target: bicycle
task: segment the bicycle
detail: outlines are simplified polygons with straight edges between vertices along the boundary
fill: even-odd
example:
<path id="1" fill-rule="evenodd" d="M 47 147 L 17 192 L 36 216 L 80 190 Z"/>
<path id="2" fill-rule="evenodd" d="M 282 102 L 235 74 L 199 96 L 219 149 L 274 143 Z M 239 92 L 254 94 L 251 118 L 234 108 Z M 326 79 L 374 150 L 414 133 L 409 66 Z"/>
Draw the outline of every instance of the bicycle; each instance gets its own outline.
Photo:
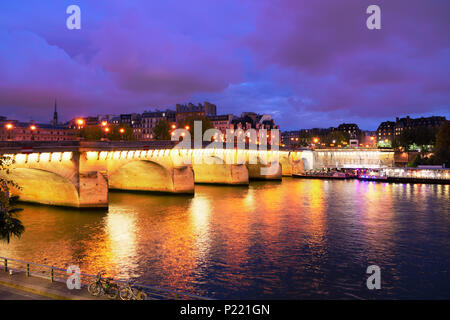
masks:
<path id="1" fill-rule="evenodd" d="M 121 289 L 120 292 L 120 298 L 123 300 L 147 300 L 147 295 L 144 291 L 132 286 L 132 281 L 127 281 L 127 286 Z"/>
<path id="2" fill-rule="evenodd" d="M 117 298 L 119 294 L 119 288 L 117 284 L 111 282 L 112 278 L 105 278 L 107 279 L 102 278 L 102 274 L 104 274 L 103 272 L 99 272 L 96 279 L 88 285 L 88 292 L 92 294 L 94 296 L 98 296 L 101 294 L 105 294 L 108 298 L 113 299 L 117 299 Z"/>

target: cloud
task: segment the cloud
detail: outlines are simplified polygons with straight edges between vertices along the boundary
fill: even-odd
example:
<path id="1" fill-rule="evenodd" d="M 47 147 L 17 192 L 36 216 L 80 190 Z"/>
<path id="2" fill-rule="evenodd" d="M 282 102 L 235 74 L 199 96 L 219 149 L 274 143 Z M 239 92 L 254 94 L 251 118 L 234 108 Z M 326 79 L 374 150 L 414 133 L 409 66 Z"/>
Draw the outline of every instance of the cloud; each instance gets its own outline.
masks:
<path id="1" fill-rule="evenodd" d="M 266 1 L 259 11 L 256 21 L 256 32 L 248 36 L 247 43 L 252 49 L 261 69 L 274 64 L 279 70 L 274 80 L 291 87 L 297 96 L 315 102 L 307 106 L 297 104 L 297 109 L 321 112 L 340 111 L 348 115 L 367 116 L 393 116 L 403 113 L 416 113 L 443 109 L 450 102 L 449 79 L 450 43 L 449 39 L 450 21 L 450 3 L 443 1 L 377 1 L 382 11 L 382 29 L 374 31 L 367 29 L 365 25 L 365 10 L 370 3 L 366 1 L 301 1 L 282 0 L 276 2 Z"/>
<path id="2" fill-rule="evenodd" d="M 57 97 L 64 117 L 101 113 L 140 112 L 151 107 L 160 107 L 188 101 L 197 102 L 208 100 L 217 104 L 221 113 L 239 113 L 243 111 L 271 112 L 283 128 L 296 128 L 317 122 L 324 126 L 337 125 L 337 121 L 351 119 L 368 124 L 370 119 L 391 119 L 398 115 L 439 113 L 449 116 L 450 86 L 450 2 L 441 0 L 419 0 L 375 1 L 382 9 L 382 30 L 366 29 L 366 8 L 374 1 L 362 0 L 345 0 L 298 1 L 294 0 L 220 1 L 195 0 L 191 1 L 76 1 L 82 12 L 82 30 L 70 31 L 65 28 L 65 8 L 74 1 L 19 1 L 0 3 L 0 114 L 46 120 L 50 117 L 53 99 Z"/>

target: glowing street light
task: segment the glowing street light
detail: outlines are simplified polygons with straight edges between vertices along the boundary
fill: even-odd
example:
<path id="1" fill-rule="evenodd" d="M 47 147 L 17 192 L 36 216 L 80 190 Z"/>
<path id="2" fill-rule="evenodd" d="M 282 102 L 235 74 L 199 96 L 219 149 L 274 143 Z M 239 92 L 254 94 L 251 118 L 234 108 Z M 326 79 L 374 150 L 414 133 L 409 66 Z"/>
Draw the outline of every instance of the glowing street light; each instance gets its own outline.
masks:
<path id="1" fill-rule="evenodd" d="M 103 127 L 106 127 L 108 123 L 107 121 L 102 121 L 101 124 Z"/>
<path id="2" fill-rule="evenodd" d="M 190 128 L 189 124 L 188 126 L 187 124 L 185 127 L 186 130 L 189 130 Z"/>
<path id="3" fill-rule="evenodd" d="M 119 131 L 121 135 L 121 140 L 123 140 L 123 134 L 125 133 L 125 129 L 124 128 L 120 128 Z"/>
<path id="4" fill-rule="evenodd" d="M 103 130 L 107 133 L 110 132 L 110 128 L 108 127 L 107 127 Z"/>
<path id="5" fill-rule="evenodd" d="M 31 124 L 29 128 L 31 131 L 31 140 L 32 140 L 36 139 L 34 137 L 34 130 L 35 132 L 37 128 L 36 126 L 32 124 L 32 126 Z"/>
<path id="6" fill-rule="evenodd" d="M 8 132 L 8 140 L 12 139 L 11 138 L 11 131 L 14 127 L 13 124 L 9 123 L 5 125 L 6 128 Z"/>
<path id="7" fill-rule="evenodd" d="M 76 120 L 76 123 L 78 127 L 78 129 L 80 129 L 84 126 L 85 122 L 84 119 L 79 118 L 79 119 Z"/>
<path id="8" fill-rule="evenodd" d="M 319 141 L 319 139 L 318 138 L 314 138 L 313 141 L 313 142 L 317 144 Z"/>
<path id="9" fill-rule="evenodd" d="M 173 129 L 177 128 L 176 127 L 176 125 L 174 124 L 170 127 Z"/>

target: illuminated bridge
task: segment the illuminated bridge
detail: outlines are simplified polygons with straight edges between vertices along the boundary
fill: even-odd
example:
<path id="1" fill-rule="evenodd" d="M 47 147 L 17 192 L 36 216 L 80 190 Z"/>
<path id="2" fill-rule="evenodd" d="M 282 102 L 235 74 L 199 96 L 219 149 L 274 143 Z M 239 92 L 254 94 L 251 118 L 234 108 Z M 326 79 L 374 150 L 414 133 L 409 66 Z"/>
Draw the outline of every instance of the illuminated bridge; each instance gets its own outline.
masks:
<path id="1" fill-rule="evenodd" d="M 186 194 L 194 194 L 194 183 L 248 185 L 250 180 L 256 179 L 271 180 L 302 173 L 307 170 L 334 164 L 334 160 L 345 162 L 346 158 L 362 159 L 356 153 L 338 157 L 318 154 L 322 151 L 262 151 L 235 149 L 231 150 L 217 149 L 176 149 L 173 142 L 57 142 L 53 143 L 35 142 L 30 143 L 4 142 L 0 144 L 0 154 L 14 160 L 10 167 L 10 172 L 7 177 L 17 183 L 21 188 L 12 190 L 23 201 L 52 205 L 86 208 L 108 208 L 108 189 Z M 389 161 L 381 160 L 388 166 Z"/>

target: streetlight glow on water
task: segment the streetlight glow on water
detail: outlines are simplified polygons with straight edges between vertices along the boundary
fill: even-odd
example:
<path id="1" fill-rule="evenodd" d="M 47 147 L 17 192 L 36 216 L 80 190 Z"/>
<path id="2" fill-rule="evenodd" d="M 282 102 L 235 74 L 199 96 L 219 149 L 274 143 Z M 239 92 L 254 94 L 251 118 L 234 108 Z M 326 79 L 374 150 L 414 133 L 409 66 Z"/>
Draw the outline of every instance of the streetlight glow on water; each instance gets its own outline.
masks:
<path id="1" fill-rule="evenodd" d="M 67 210 L 60 208 L 23 205 L 25 209 L 21 216 L 27 230 L 20 239 L 13 239 L 9 245 L 1 243 L 0 249 L 5 256 L 63 267 L 76 264 L 86 273 L 94 273 L 103 270 L 116 278 L 124 280 L 134 278 L 143 284 L 178 290 L 215 298 L 243 299 L 274 298 L 300 299 L 305 298 L 369 298 L 375 295 L 380 298 L 449 298 L 448 291 L 442 287 L 450 265 L 450 252 L 442 249 L 450 246 L 449 185 L 424 185 L 392 184 L 358 181 L 299 180 L 287 178 L 280 182 L 251 182 L 250 187 L 197 185 L 194 196 L 172 196 L 124 193 L 111 193 L 109 212 Z M 382 270 L 382 289 L 375 293 L 365 288 L 365 272 L 368 265 L 378 265 Z M 439 257 L 440 263 L 435 263 L 434 257 Z"/>

